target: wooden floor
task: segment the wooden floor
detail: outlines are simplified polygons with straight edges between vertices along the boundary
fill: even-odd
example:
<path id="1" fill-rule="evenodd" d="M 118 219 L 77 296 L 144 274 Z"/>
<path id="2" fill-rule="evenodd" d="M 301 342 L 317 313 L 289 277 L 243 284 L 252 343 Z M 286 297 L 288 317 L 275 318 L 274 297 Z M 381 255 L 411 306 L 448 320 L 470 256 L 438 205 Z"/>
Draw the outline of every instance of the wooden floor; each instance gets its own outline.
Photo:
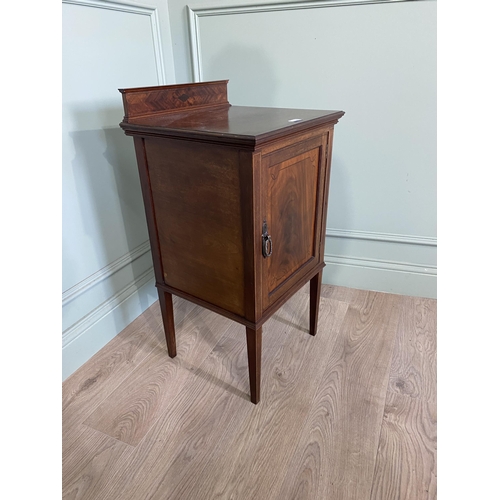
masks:
<path id="1" fill-rule="evenodd" d="M 168 358 L 157 302 L 63 383 L 63 498 L 72 500 L 211 499 L 259 500 L 326 499 L 394 500 L 436 498 L 436 301 L 323 285 L 318 334 L 313 338 L 307 333 L 309 300 L 308 287 L 303 288 L 264 325 L 263 338 L 261 402 L 256 406 L 250 402 L 244 327 L 181 299 L 174 299 L 178 352 L 176 359 Z"/>

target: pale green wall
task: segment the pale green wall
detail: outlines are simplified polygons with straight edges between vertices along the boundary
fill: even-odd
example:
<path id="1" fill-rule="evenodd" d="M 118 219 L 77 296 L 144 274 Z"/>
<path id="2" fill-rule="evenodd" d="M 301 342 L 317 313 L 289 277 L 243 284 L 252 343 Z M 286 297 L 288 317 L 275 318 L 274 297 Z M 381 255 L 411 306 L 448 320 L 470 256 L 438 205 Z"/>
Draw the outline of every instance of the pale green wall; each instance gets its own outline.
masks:
<path id="1" fill-rule="evenodd" d="M 127 4 L 109 4 L 99 0 L 78 1 L 72 0 L 62 5 L 63 57 L 62 135 L 63 259 L 62 266 L 63 379 L 85 362 L 156 300 L 147 230 L 132 139 L 125 136 L 118 125 L 123 117 L 123 105 L 117 88 L 174 83 L 174 74 L 167 9 L 161 0 L 141 0 L 139 7 L 127 0 Z"/>

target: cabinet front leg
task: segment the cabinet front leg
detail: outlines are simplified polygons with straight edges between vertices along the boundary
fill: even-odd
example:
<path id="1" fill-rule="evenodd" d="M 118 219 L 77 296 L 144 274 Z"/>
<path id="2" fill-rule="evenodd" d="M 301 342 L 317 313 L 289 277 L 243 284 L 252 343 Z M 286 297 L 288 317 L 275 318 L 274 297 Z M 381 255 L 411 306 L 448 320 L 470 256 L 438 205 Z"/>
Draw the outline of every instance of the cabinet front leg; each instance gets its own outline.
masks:
<path id="1" fill-rule="evenodd" d="M 261 368 L 262 329 L 262 327 L 255 330 L 248 327 L 246 327 L 247 348 L 249 371 L 251 402 L 257 404 L 260 400 L 260 390 Z"/>
<path id="2" fill-rule="evenodd" d="M 318 323 L 319 311 L 320 298 L 322 277 L 322 271 L 321 271 L 310 280 L 310 335 L 316 335 Z"/>
<path id="3" fill-rule="evenodd" d="M 158 289 L 159 299 L 160 305 L 164 328 L 168 352 L 169 356 L 173 359 L 176 355 L 176 346 L 175 331 L 173 310 L 172 295 L 169 293 Z"/>

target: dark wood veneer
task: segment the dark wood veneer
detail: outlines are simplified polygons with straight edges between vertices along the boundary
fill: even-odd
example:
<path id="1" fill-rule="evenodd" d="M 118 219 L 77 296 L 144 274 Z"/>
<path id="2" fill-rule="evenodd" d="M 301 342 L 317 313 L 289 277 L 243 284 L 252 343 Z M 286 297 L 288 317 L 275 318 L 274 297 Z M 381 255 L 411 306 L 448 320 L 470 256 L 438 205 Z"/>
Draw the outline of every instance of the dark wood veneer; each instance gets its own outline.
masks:
<path id="1" fill-rule="evenodd" d="M 227 100 L 227 80 L 214 82 L 129 89 L 122 89 L 125 117 L 120 125 L 127 135 L 133 135 L 147 220 L 155 274 L 169 355 L 175 358 L 176 350 L 172 298 L 175 294 L 241 323 L 246 327 L 251 399 L 256 404 L 260 398 L 260 366 L 263 323 L 298 290 L 310 281 L 310 334 L 315 335 L 317 330 L 324 248 L 333 127 L 345 112 L 231 106 Z M 269 256 L 264 255 L 263 234 L 266 228 L 269 235 L 266 248 Z"/>

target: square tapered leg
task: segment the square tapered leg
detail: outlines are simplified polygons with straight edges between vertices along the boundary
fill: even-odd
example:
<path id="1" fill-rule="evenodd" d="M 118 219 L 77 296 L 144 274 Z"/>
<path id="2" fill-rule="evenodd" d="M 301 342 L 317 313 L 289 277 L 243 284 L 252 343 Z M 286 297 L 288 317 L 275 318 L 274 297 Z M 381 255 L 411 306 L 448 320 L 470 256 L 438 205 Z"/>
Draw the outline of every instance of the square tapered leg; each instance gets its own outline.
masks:
<path id="1" fill-rule="evenodd" d="M 318 274 L 313 277 L 310 281 L 310 329 L 309 333 L 313 336 L 316 335 L 318 323 L 319 311 L 320 298 L 322 277 L 322 270 Z"/>
<path id="2" fill-rule="evenodd" d="M 169 356 L 173 359 L 176 355 L 176 346 L 175 331 L 173 309 L 172 295 L 169 293 L 158 289 L 159 299 L 160 305 L 164 328 L 168 352 Z"/>
<path id="3" fill-rule="evenodd" d="M 249 371 L 251 400 L 256 405 L 260 400 L 261 361 L 262 335 L 262 327 L 254 330 L 246 326 L 247 347 Z"/>

